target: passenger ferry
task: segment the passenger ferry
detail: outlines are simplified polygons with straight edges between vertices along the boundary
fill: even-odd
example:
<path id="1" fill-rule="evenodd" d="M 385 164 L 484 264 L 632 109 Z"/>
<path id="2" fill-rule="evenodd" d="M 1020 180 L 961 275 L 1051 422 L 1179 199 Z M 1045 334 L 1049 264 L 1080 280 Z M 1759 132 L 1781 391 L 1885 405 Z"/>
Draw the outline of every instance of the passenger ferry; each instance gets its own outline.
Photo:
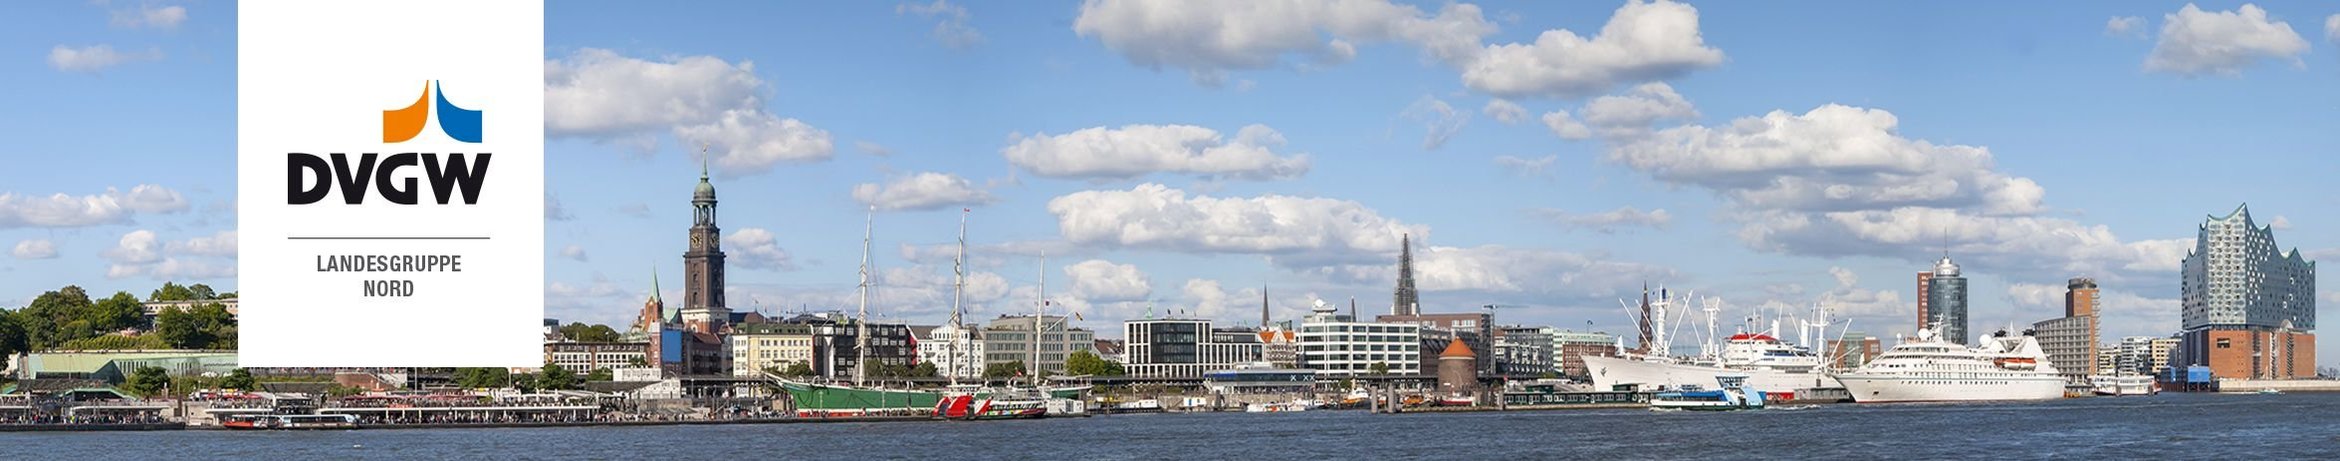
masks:
<path id="1" fill-rule="evenodd" d="M 1747 377 L 1743 375 L 1717 376 L 1719 389 L 1709 391 L 1692 388 L 1678 391 L 1662 392 L 1654 395 L 1649 403 L 1651 410 L 1675 410 L 1718 411 L 1764 409 L 1766 404 L 1765 392 L 1748 390 L 1745 386 Z"/>
<path id="2" fill-rule="evenodd" d="M 2093 391 L 2096 395 L 2105 396 L 2153 395 L 2159 393 L 2151 376 L 2130 374 L 2123 375 L 2096 375 L 2090 377 L 2090 382 L 2093 386 Z"/>
<path id="3" fill-rule="evenodd" d="M 1895 346 L 1874 360 L 1855 370 L 1833 375 L 1848 389 L 1856 403 L 1950 401 L 2041 400 L 2063 398 L 2065 383 L 2038 344 L 2029 334 L 2010 336 L 2004 331 L 1984 340 L 1982 345 L 1972 348 L 1940 339 L 1938 327 L 1920 330 L 1915 338 Z"/>
<path id="4" fill-rule="evenodd" d="M 238 414 L 222 417 L 221 426 L 228 429 L 245 430 L 312 430 L 355 429 L 359 428 L 355 416 L 343 414 L 301 415 L 257 414 Z"/>

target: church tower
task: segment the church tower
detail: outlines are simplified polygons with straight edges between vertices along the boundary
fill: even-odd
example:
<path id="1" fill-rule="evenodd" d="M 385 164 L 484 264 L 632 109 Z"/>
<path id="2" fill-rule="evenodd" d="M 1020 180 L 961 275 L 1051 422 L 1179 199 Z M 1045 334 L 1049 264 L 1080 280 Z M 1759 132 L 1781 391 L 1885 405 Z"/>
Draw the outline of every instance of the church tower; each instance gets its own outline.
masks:
<path id="1" fill-rule="evenodd" d="M 694 223 L 688 232 L 689 248 L 684 254 L 686 279 L 684 305 L 680 315 L 687 330 L 702 333 L 717 333 L 723 330 L 730 316 L 724 300 L 724 254 L 720 248 L 720 231 L 717 225 L 717 202 L 715 190 L 709 179 L 706 163 L 706 153 L 702 152 L 702 172 L 693 197 Z"/>
<path id="2" fill-rule="evenodd" d="M 1401 252 L 1398 270 L 1398 278 L 1393 301 L 1392 314 L 1402 316 L 1419 315 L 1419 302 L 1413 275 L 1413 267 L 1410 246 L 1410 233 L 1404 236 L 1404 241 L 1401 245 Z"/>

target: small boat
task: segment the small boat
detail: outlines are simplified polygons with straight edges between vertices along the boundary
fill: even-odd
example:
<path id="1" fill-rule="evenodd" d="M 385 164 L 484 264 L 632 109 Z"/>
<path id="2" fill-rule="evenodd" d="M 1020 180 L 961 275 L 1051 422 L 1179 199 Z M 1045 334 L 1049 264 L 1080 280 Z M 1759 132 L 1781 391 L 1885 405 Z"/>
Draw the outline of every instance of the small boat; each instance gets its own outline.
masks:
<path id="1" fill-rule="evenodd" d="M 2262 388 L 2255 393 L 2262 395 L 2276 395 L 2283 393 L 2279 390 L 2274 388 Z"/>
<path id="2" fill-rule="evenodd" d="M 2158 389 L 2154 384 L 2150 376 L 2130 374 L 2122 375 L 2101 375 L 2091 376 L 2089 381 L 2093 386 L 2093 393 L 2100 396 L 2119 396 L 2152 395 L 2158 393 Z"/>
<path id="3" fill-rule="evenodd" d="M 1720 389 L 1712 390 L 1686 390 L 1663 392 L 1657 394 L 1650 400 L 1650 409 L 1655 410 L 1677 410 L 1718 411 L 1763 409 L 1765 405 L 1765 392 L 1746 389 L 1746 375 L 1723 375 L 1716 377 Z"/>
<path id="4" fill-rule="evenodd" d="M 1244 411 L 1254 413 L 1297 412 L 1306 411 L 1311 408 L 1310 402 L 1303 400 L 1299 400 L 1291 402 L 1261 403 L 1247 404 Z"/>
<path id="5" fill-rule="evenodd" d="M 312 430 L 357 429 L 356 416 L 344 414 L 300 415 L 250 414 L 226 416 L 220 423 L 223 428 L 239 430 Z"/>
<path id="6" fill-rule="evenodd" d="M 1473 406 L 1476 402 L 1472 398 L 1458 395 L 1448 395 L 1437 400 L 1437 405 L 1442 406 Z"/>
<path id="7" fill-rule="evenodd" d="M 943 396 L 935 409 L 936 415 L 945 419 L 966 420 L 1030 419 L 1047 417 L 1052 400 L 1044 390 L 1029 388 L 1010 388 L 1002 390 L 984 390 L 972 392 L 953 392 Z"/>

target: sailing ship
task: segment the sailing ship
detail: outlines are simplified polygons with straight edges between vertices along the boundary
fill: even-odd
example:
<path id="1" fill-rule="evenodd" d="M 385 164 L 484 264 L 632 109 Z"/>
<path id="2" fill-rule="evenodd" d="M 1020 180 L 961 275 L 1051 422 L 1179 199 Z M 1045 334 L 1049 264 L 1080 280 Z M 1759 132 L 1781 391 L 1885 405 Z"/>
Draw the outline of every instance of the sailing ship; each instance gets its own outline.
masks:
<path id="1" fill-rule="evenodd" d="M 1036 418 L 1047 416 L 1085 414 L 1086 406 L 1080 399 L 1090 386 L 1045 386 L 1035 381 L 1032 386 L 995 388 L 958 384 L 958 373 L 950 373 L 951 385 L 944 390 L 890 389 L 866 385 L 866 370 L 856 366 L 853 385 L 824 384 L 791 380 L 767 373 L 791 397 L 799 417 L 924 416 L 971 420 Z M 857 363 L 867 363 L 867 301 L 871 287 L 869 266 L 874 215 L 873 209 L 870 222 L 866 224 L 860 277 L 859 342 Z M 965 235 L 967 210 L 963 210 L 954 272 L 957 276 L 951 325 L 962 325 L 962 301 L 965 282 Z M 958 360 L 957 350 L 967 339 L 965 335 L 953 335 L 947 360 Z M 957 370 L 956 363 L 945 365 L 945 370 Z"/>

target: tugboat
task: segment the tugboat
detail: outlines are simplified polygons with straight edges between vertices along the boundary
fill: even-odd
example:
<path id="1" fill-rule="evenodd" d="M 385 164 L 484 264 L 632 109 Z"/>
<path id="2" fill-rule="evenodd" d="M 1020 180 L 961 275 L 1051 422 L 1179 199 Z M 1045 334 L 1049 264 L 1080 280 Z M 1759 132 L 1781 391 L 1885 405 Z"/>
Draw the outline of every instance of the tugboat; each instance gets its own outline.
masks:
<path id="1" fill-rule="evenodd" d="M 1696 389 L 1662 392 L 1655 395 L 1650 402 L 1651 410 L 1684 410 L 1707 411 L 1753 410 L 1764 409 L 1766 393 L 1759 391 L 1753 391 L 1746 388 L 1747 375 L 1722 375 L 1716 377 L 1720 389 L 1709 391 Z"/>

